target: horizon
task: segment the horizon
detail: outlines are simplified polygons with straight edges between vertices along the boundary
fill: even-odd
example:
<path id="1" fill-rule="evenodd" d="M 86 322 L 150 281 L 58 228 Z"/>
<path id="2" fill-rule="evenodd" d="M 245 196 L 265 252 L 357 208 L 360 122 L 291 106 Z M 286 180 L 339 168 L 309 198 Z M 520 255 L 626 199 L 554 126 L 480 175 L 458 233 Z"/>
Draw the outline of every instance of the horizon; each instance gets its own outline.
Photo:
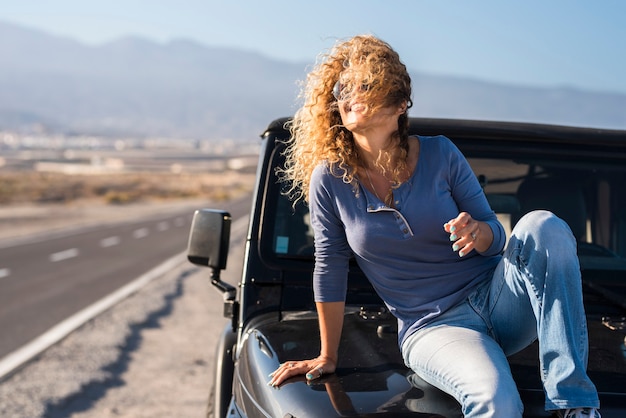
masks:
<path id="1" fill-rule="evenodd" d="M 294 7 L 293 2 L 274 0 L 260 4 L 227 4 L 215 1 L 189 0 L 172 9 L 167 1 L 138 0 L 128 4 L 120 0 L 85 4 L 79 0 L 59 0 L 47 5 L 28 0 L 22 2 L 5 2 L 0 9 L 0 21 L 59 37 L 68 38 L 88 46 L 102 45 L 129 37 L 137 37 L 163 45 L 176 40 L 192 41 L 208 47 L 237 49 L 256 53 L 275 60 L 312 64 L 320 53 L 333 46 L 335 41 L 360 33 L 370 33 L 390 43 L 410 70 L 432 75 L 474 79 L 493 83 L 532 87 L 568 88 L 594 92 L 626 94 L 626 56 L 618 53 L 626 39 L 626 27 L 620 23 L 626 12 L 626 4 L 617 0 L 606 0 L 600 5 L 562 0 L 541 3 L 537 0 L 516 4 L 503 4 L 495 0 L 482 0 L 470 3 L 452 0 L 431 3 L 423 1 L 399 0 L 391 7 L 376 0 L 336 4 L 330 0 Z"/>

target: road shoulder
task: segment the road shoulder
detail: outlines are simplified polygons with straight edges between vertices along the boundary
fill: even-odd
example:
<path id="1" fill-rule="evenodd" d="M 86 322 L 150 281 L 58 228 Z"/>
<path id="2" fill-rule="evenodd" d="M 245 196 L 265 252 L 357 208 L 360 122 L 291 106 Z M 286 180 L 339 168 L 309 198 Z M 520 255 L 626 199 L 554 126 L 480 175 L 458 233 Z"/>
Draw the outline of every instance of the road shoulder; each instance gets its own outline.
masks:
<path id="1" fill-rule="evenodd" d="M 222 316 L 221 296 L 207 284 L 206 272 L 184 263 L 146 286 L 111 309 L 90 321 L 0 384 L 0 416 L 13 417 L 145 417 L 202 416 L 209 390 L 216 332 L 227 322 Z"/>

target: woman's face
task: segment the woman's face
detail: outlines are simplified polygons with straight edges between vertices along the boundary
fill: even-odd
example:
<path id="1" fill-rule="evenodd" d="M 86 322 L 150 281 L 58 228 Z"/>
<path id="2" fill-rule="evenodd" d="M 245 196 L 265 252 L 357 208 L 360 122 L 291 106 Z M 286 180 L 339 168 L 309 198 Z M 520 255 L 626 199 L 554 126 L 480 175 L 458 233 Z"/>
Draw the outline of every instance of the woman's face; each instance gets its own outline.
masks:
<path id="1" fill-rule="evenodd" d="M 363 134 L 370 130 L 383 128 L 392 132 L 398 130 L 398 118 L 406 109 L 406 104 L 388 106 L 377 109 L 375 112 L 371 112 L 369 107 L 363 96 L 360 92 L 364 91 L 367 87 L 362 87 L 353 90 L 351 94 L 341 94 L 341 87 L 335 86 L 334 92 L 337 99 L 337 102 L 343 125 L 352 132 L 358 134 Z"/>
<path id="2" fill-rule="evenodd" d="M 362 95 L 359 94 L 359 90 L 352 91 L 350 94 L 346 94 L 339 81 L 335 86 L 333 92 L 336 98 L 343 125 L 350 130 L 354 126 L 359 124 L 365 121 L 369 115 L 366 114 L 368 107 Z"/>

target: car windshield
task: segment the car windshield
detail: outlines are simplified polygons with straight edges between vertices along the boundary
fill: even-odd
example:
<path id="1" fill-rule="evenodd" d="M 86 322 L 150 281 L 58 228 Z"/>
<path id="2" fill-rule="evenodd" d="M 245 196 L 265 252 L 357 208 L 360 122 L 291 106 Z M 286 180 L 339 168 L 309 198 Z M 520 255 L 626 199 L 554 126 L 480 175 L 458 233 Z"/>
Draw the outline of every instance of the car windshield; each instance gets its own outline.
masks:
<path id="1" fill-rule="evenodd" d="M 626 167 L 614 165 L 553 161 L 526 161 L 509 158 L 469 158 L 468 160 L 482 186 L 489 203 L 498 216 L 509 237 L 516 222 L 526 213 L 535 209 L 548 209 L 567 222 L 578 241 L 582 269 L 597 269 L 626 270 L 626 187 Z M 313 234 L 306 205 L 300 203 L 294 208 L 291 202 L 283 195 L 279 195 L 272 237 L 274 254 L 279 257 L 311 258 L 313 254 Z"/>

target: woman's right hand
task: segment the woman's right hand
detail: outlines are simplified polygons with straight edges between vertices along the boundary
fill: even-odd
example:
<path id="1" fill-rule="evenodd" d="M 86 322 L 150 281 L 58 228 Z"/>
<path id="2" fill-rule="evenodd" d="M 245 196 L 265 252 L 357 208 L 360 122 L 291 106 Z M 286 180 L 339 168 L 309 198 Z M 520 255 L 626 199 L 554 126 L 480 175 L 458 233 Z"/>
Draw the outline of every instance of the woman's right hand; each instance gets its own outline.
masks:
<path id="1" fill-rule="evenodd" d="M 314 359 L 295 361 L 288 361 L 280 365 L 279 368 L 269 375 L 272 379 L 267 384 L 273 387 L 278 387 L 289 378 L 300 375 L 305 375 L 307 381 L 309 381 L 321 378 L 323 375 L 327 375 L 335 372 L 336 366 L 335 362 L 329 358 L 320 356 Z"/>

